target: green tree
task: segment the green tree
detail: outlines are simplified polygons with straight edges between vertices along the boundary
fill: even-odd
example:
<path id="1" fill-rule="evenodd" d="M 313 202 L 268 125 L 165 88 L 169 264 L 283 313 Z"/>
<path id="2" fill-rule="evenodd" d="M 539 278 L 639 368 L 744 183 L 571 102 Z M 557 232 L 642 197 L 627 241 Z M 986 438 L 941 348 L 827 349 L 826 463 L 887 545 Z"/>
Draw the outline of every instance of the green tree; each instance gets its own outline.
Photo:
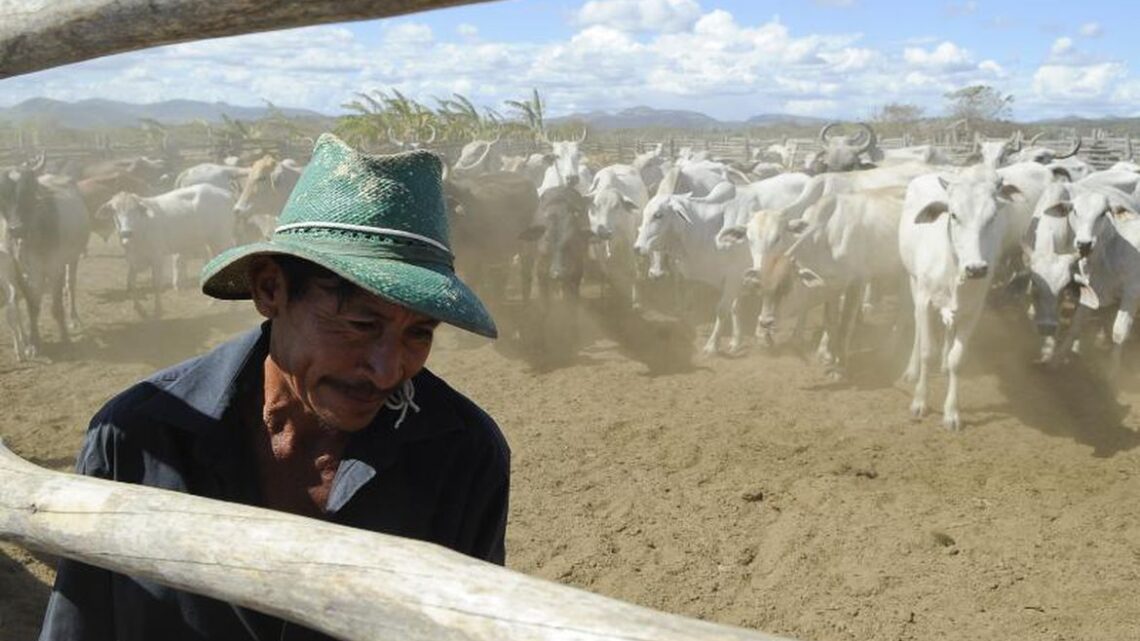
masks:
<path id="1" fill-rule="evenodd" d="M 988 85 L 972 85 L 943 95 L 948 102 L 948 114 L 953 120 L 965 119 L 971 123 L 980 122 L 988 122 L 1008 119 L 1011 115 L 1013 96 L 1002 92 Z"/>

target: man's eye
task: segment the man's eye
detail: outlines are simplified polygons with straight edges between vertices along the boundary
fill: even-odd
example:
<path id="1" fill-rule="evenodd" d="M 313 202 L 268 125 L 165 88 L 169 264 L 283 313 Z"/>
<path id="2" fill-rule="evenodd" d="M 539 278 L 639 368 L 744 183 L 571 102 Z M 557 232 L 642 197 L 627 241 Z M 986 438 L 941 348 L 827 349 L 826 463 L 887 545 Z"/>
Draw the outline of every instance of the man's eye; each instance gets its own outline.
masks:
<path id="1" fill-rule="evenodd" d="M 417 340 L 429 341 L 433 340 L 435 328 L 433 327 L 417 327 L 410 330 L 412 337 Z"/>
<path id="2" fill-rule="evenodd" d="M 356 330 L 366 332 L 375 330 L 379 327 L 379 323 L 372 320 L 353 320 L 351 319 L 347 321 L 351 327 Z"/>

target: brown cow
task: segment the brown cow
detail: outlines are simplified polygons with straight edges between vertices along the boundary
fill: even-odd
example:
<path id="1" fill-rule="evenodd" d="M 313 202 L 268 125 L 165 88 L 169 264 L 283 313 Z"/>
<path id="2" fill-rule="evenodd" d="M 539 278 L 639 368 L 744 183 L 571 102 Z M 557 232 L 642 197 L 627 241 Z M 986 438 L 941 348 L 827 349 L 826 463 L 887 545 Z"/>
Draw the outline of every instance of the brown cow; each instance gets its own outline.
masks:
<path id="1" fill-rule="evenodd" d="M 277 218 L 298 180 L 303 168 L 290 159 L 286 159 L 279 162 L 272 156 L 265 155 L 251 166 L 243 189 L 233 209 L 243 236 L 249 233 L 265 236 L 271 233 Z M 239 242 L 250 242 L 259 238 L 239 238 Z M 252 232 L 255 228 L 260 229 L 256 233 Z"/>
<path id="2" fill-rule="evenodd" d="M 109 174 L 82 179 L 75 184 L 86 206 L 90 219 L 91 230 L 99 235 L 104 243 L 114 230 L 113 221 L 109 218 L 102 218 L 96 214 L 102 206 L 106 203 L 116 194 L 124 191 L 143 196 L 151 195 L 148 184 L 136 177 L 121 171 Z"/>

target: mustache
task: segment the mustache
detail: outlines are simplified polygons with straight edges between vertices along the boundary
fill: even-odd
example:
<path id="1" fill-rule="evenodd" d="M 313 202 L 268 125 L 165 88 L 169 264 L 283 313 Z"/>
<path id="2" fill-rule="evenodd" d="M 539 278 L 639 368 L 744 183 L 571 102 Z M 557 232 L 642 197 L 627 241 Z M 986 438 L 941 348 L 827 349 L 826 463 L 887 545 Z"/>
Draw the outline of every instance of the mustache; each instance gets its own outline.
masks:
<path id="1" fill-rule="evenodd" d="M 328 379 L 327 384 L 354 397 L 371 401 L 382 401 L 389 397 L 395 388 L 380 388 L 376 386 L 370 381 L 366 380 L 356 381 L 348 381 L 336 379 Z"/>

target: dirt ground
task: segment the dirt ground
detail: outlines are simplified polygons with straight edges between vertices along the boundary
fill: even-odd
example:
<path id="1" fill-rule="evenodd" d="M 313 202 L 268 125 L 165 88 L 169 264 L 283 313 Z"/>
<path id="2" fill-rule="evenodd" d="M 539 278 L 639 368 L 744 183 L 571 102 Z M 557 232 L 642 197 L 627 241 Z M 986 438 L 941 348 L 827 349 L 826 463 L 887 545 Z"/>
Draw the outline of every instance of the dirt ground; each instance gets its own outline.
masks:
<path id="1" fill-rule="evenodd" d="M 752 348 L 740 357 L 676 359 L 676 347 L 696 345 L 707 324 L 693 337 L 670 323 L 604 319 L 588 309 L 579 311 L 581 350 L 550 356 L 564 332 L 515 337 L 507 314 L 505 338 L 493 344 L 444 330 L 428 365 L 489 411 L 502 425 L 514 452 L 507 564 L 518 571 L 664 610 L 806 640 L 970 639 L 1115 641 L 1140 638 L 1140 411 L 1140 385 L 1131 371 L 1115 400 L 1084 366 L 1046 372 L 1032 366 L 1032 327 L 1015 313 L 990 313 L 973 347 L 961 393 L 965 429 L 956 434 L 942 430 L 937 413 L 921 422 L 910 421 L 908 390 L 895 384 L 902 358 L 871 349 L 857 355 L 850 382 L 835 384 L 815 362 L 791 349 Z M 0 328 L 0 437 L 18 454 L 50 469 L 69 470 L 90 415 L 113 393 L 162 366 L 201 352 L 257 322 L 247 303 L 210 303 L 194 291 L 166 293 L 162 320 L 140 320 L 123 292 L 125 266 L 115 247 L 94 241 L 83 265 L 79 304 L 86 327 L 69 355 L 49 348 L 48 359 L 16 363 L 5 327 Z M 53 559 L 8 544 L 0 545 L 0 641 L 34 640 L 52 579 Z M 938 379 L 931 399 L 940 408 L 943 379 Z M 51 348 L 56 335 L 47 319 L 42 323 Z"/>

